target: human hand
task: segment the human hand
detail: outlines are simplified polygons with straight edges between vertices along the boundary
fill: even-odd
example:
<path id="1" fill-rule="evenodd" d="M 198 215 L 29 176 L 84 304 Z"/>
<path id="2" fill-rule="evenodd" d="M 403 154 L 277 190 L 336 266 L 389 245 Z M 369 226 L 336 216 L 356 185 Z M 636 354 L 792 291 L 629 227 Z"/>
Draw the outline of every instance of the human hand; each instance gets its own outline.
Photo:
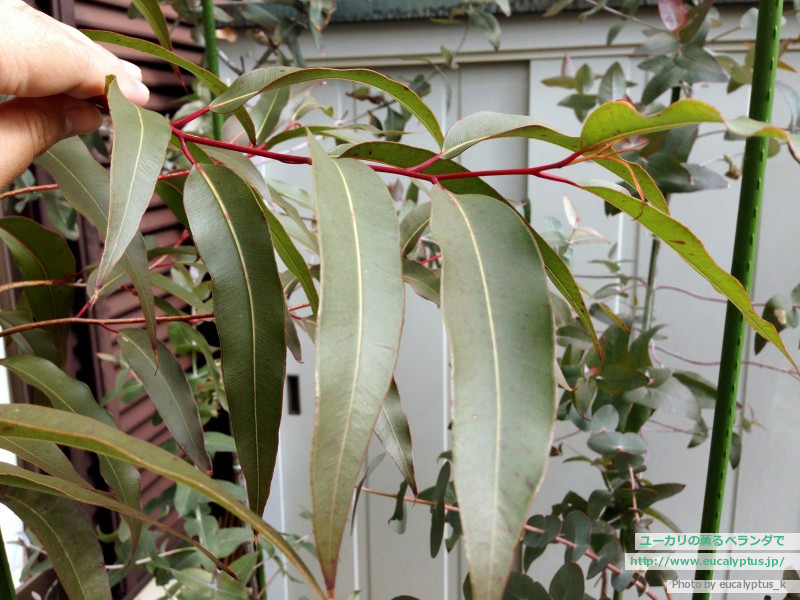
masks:
<path id="1" fill-rule="evenodd" d="M 121 90 L 129 100 L 143 106 L 148 100 L 149 92 L 142 82 L 141 70 L 131 63 L 121 60 L 76 30 L 57 21 L 30 7 L 21 0 L 0 0 L 0 93 L 15 96 L 12 100 L 0 104 L 0 190 L 9 185 L 31 162 L 33 158 L 63 138 L 90 132 L 98 128 L 102 121 L 101 113 L 84 99 L 104 94 L 106 75 L 116 75 Z"/>

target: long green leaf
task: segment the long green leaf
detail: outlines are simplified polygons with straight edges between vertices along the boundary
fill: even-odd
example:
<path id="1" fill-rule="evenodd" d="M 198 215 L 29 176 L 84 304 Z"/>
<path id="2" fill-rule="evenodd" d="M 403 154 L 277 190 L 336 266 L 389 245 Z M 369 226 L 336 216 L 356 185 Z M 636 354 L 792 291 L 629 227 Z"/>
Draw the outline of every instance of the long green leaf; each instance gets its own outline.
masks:
<path id="1" fill-rule="evenodd" d="M 84 480 L 79 484 L 59 478 L 32 472 L 6 463 L 0 463 L 0 485 L 26 489 L 45 494 L 67 498 L 82 503 L 110 509 L 128 518 L 160 529 L 190 544 L 202 552 L 222 570 L 227 570 L 226 566 L 202 545 L 187 536 L 156 519 L 117 500 L 108 494 L 89 488 Z"/>
<path id="2" fill-rule="evenodd" d="M 282 88 L 271 92 L 263 94 L 252 108 L 252 117 L 256 125 L 256 144 L 262 144 L 274 130 L 280 118 L 282 109 L 289 103 L 290 91 L 288 88 Z"/>
<path id="3" fill-rule="evenodd" d="M 69 277 L 75 273 L 75 260 L 64 238 L 59 234 L 27 218 L 14 216 L 0 219 L 0 238 L 8 248 L 12 258 L 23 280 L 56 280 Z M 71 287 L 64 285 L 31 286 L 24 290 L 35 321 L 69 317 L 74 293 Z M 66 348 L 68 332 L 68 326 L 58 326 L 53 329 L 53 335 L 63 359 Z"/>
<path id="4" fill-rule="evenodd" d="M 418 492 L 416 483 L 413 456 L 412 439 L 409 425 L 395 381 L 393 380 L 381 408 L 375 427 L 375 432 L 389 455 L 390 455 L 414 494 Z"/>
<path id="5" fill-rule="evenodd" d="M 79 448 L 128 462 L 185 485 L 213 501 L 262 535 L 287 557 L 320 598 L 326 598 L 306 565 L 280 533 L 266 523 L 254 512 L 242 504 L 217 482 L 176 456 L 158 447 L 123 433 L 89 418 L 49 408 L 32 405 L 9 404 L 0 406 L 0 430 L 8 437 L 50 441 L 63 445 Z"/>
<path id="6" fill-rule="evenodd" d="M 580 288 L 568 266 L 561 257 L 553 250 L 545 239 L 526 223 L 529 230 L 537 245 L 549 278 L 564 298 L 576 312 L 579 319 L 592 338 L 599 357 L 603 359 L 603 350 L 589 312 L 582 295 Z"/>
<path id="7" fill-rule="evenodd" d="M 43 545 L 65 591 L 71 600 L 111 600 L 112 596 L 100 546 L 87 515 L 72 501 L 33 491 L 2 485 L 0 489 L 0 501 L 13 511 L 36 535 Z"/>
<path id="8" fill-rule="evenodd" d="M 35 355 L 48 360 L 54 364 L 60 364 L 60 354 L 49 331 L 43 328 L 36 328 L 11 335 L 12 339 L 19 347 L 23 353 Z M 31 315 L 21 311 L 1 311 L 0 316 L 0 327 L 7 329 L 32 323 Z"/>
<path id="9" fill-rule="evenodd" d="M 120 332 L 117 337 L 120 348 L 131 368 L 142 383 L 164 422 L 178 444 L 186 453 L 194 464 L 209 474 L 212 468 L 210 459 L 205 447 L 203 430 L 196 401 L 191 387 L 181 366 L 166 345 L 159 341 L 157 346 L 159 360 L 157 361 L 145 332 L 139 329 L 127 329 Z"/>
<path id="10" fill-rule="evenodd" d="M 578 138 L 565 135 L 548 127 L 539 124 L 531 117 L 490 112 L 478 112 L 455 123 L 447 133 L 443 151 L 443 158 L 453 158 L 479 142 L 493 139 L 518 137 L 542 141 L 556 145 L 573 152 L 585 147 Z M 613 173 L 632 186 L 641 188 L 646 199 L 659 209 L 668 213 L 669 209 L 663 194 L 649 173 L 641 165 L 623 160 L 624 156 L 614 160 L 607 158 L 596 158 L 595 162 Z"/>
<path id="11" fill-rule="evenodd" d="M 273 243 L 281 259 L 290 271 L 296 276 L 304 291 L 313 313 L 316 317 L 318 312 L 319 298 L 306 262 L 286 232 L 280 221 L 266 207 L 264 213 L 267 219 Z"/>
<path id="12" fill-rule="evenodd" d="M 357 161 L 345 159 L 332 160 L 313 137 L 309 137 L 320 242 L 321 272 L 321 291 L 316 343 L 317 405 L 311 455 L 311 478 L 313 505 L 313 524 L 318 556 L 329 592 L 334 589 L 339 549 L 356 482 L 381 405 L 389 387 L 399 345 L 403 314 L 403 287 L 399 246 L 399 227 L 392 199 L 384 182 L 371 169 Z"/>
<path id="13" fill-rule="evenodd" d="M 438 306 L 441 304 L 440 293 L 440 270 L 430 270 L 427 266 L 411 260 L 403 259 L 403 276 L 404 282 L 409 284 L 418 295 L 434 303 Z"/>
<path id="14" fill-rule="evenodd" d="M 544 266 L 535 239 L 511 207 L 482 196 L 455 196 L 438 187 L 433 190 L 432 233 L 443 251 L 442 308 L 453 357 L 454 422 L 453 427 L 454 482 L 458 496 L 474 599 L 501 600 L 521 531 L 542 476 L 549 453 L 556 406 L 556 387 L 554 371 L 555 337 Z"/>
<path id="15" fill-rule="evenodd" d="M 19 355 L 0 360 L 0 364 L 13 372 L 27 383 L 44 393 L 55 408 L 89 417 L 108 426 L 115 426 L 113 419 L 95 400 L 89 387 L 85 384 L 70 377 L 55 365 L 43 359 L 28 355 Z M 101 456 L 99 460 L 101 474 L 122 501 L 137 511 L 140 507 L 140 479 L 138 471 L 129 464 Z M 134 547 L 141 531 L 141 524 L 135 521 L 129 521 Z"/>
<path id="16" fill-rule="evenodd" d="M 21 459 L 52 475 L 76 484 L 86 486 L 87 482 L 83 479 L 63 452 L 57 445 L 50 442 L 42 442 L 31 440 L 10 439 L 0 436 L 0 448 L 12 453 Z M 0 462 L 0 468 L 6 464 Z"/>
<path id="17" fill-rule="evenodd" d="M 585 181 L 580 184 L 583 189 L 599 197 L 634 218 L 674 250 L 718 291 L 737 307 L 754 331 L 777 346 L 796 369 L 796 365 L 775 328 L 772 324 L 761 318 L 752 305 L 750 298 L 741 283 L 717 264 L 694 233 L 684 224 L 630 196 L 627 192 L 620 188 L 601 181 Z"/>
<path id="18" fill-rule="evenodd" d="M 351 158 L 378 162 L 399 167 L 408 168 L 421 164 L 434 156 L 434 152 L 424 149 L 393 142 L 368 142 L 351 147 L 342 153 L 341 158 Z M 503 196 L 479 178 L 462 178 L 442 181 L 441 185 L 454 193 L 460 194 L 471 193 L 486 195 L 503 201 Z M 451 160 L 440 160 L 422 171 L 423 173 L 438 175 L 438 174 L 468 172 L 466 168 Z"/>
<path id="19" fill-rule="evenodd" d="M 272 91 L 295 84 L 330 79 L 350 81 L 365 84 L 389 94 L 418 119 L 423 126 L 429 131 L 438 145 L 442 144 L 444 138 L 437 120 L 433 112 L 411 88 L 374 71 L 366 69 L 345 69 L 315 68 L 301 69 L 289 67 L 269 67 L 252 71 L 241 76 L 232 83 L 228 90 L 213 101 L 211 107 L 213 111 L 224 113 L 230 112 L 246 103 L 251 98 L 263 91 Z"/>
<path id="20" fill-rule="evenodd" d="M 157 0 L 132 0 L 133 4 L 146 20 L 155 34 L 158 41 L 165 49 L 172 51 L 172 42 L 168 25 L 163 13 Z"/>
<path id="21" fill-rule="evenodd" d="M 108 222 L 104 249 L 98 269 L 96 287 L 100 287 L 138 232 L 139 224 L 154 192 L 156 182 L 165 158 L 170 136 L 169 124 L 163 116 L 132 104 L 125 98 L 114 79 L 108 89 L 108 99 L 112 122 L 114 126 L 114 142 L 111 159 L 111 180 Z"/>
<path id="22" fill-rule="evenodd" d="M 206 85 L 213 94 L 218 95 L 229 89 L 220 79 L 209 71 L 151 42 L 119 34 L 106 31 L 84 29 L 80 31 L 93 41 L 106 43 L 136 50 L 166 61 L 171 64 L 181 68 L 192 74 Z M 242 125 L 251 142 L 255 142 L 255 127 L 247 111 L 243 107 L 236 110 L 234 114 Z"/>
<path id="23" fill-rule="evenodd" d="M 417 245 L 424 231 L 429 227 L 431 206 L 429 202 L 417 204 L 404 218 L 400 223 L 401 245 L 401 252 L 402 256 L 408 255 Z"/>
<path id="24" fill-rule="evenodd" d="M 35 162 L 49 172 L 58 184 L 68 203 L 80 214 L 89 220 L 98 231 L 101 237 L 105 238 L 108 224 L 110 181 L 109 172 L 94 159 L 86 146 L 79 137 L 72 137 L 60 142 L 38 157 Z M 156 343 L 156 327 L 154 299 L 150 282 L 145 243 L 141 235 L 137 233 L 129 245 L 120 261 L 120 266 L 131 280 L 139 299 L 153 347 Z"/>
<path id="25" fill-rule="evenodd" d="M 185 206 L 195 244 L 209 271 L 214 286 L 213 297 L 222 354 L 222 371 L 240 463 L 246 481 L 251 508 L 259 513 L 264 509 L 268 496 L 278 448 L 278 434 L 281 418 L 286 355 L 285 336 L 285 303 L 268 226 L 257 195 L 252 188 L 226 166 L 207 165 L 190 173 L 184 189 Z"/>

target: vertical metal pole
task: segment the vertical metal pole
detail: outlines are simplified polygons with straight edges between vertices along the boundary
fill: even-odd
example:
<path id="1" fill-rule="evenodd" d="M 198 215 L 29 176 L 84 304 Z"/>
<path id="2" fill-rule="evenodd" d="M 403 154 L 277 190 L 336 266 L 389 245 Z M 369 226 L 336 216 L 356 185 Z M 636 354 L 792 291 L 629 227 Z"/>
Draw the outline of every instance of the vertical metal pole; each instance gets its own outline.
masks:
<path id="1" fill-rule="evenodd" d="M 741 313 L 729 302 L 727 307 L 715 410 L 701 526 L 701 532 L 708 533 L 719 533 L 735 412 L 745 333 L 744 322 Z M 754 258 L 756 249 L 768 145 L 766 138 L 751 138 L 746 142 L 731 274 L 739 280 L 749 293 L 752 287 Z M 771 117 L 779 48 L 782 0 L 760 0 L 749 116 L 760 121 L 770 121 Z M 696 580 L 709 580 L 713 578 L 713 570 L 698 570 L 695 575 Z M 708 600 L 710 593 L 694 593 L 693 600 Z"/>
<path id="2" fill-rule="evenodd" d="M 202 0 L 202 10 L 205 44 L 206 50 L 205 55 L 206 65 L 209 71 L 219 77 L 219 63 L 214 12 L 214 5 L 213 0 Z M 223 115 L 216 113 L 212 113 L 213 134 L 215 139 L 220 140 L 222 136 Z"/>

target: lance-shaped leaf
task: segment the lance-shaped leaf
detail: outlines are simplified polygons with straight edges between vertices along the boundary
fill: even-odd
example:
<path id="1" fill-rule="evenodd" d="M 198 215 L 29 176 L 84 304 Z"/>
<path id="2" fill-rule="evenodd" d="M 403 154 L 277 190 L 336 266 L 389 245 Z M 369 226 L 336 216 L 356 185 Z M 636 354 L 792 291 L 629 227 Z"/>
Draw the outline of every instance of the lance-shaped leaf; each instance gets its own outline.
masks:
<path id="1" fill-rule="evenodd" d="M 61 369 L 44 359 L 28 355 L 19 355 L 0 360 L 0 365 L 6 367 L 30 385 L 44 393 L 55 408 L 86 416 L 110 426 L 115 426 L 113 419 L 95 400 L 89 387 L 85 384 L 70 377 Z M 101 474 L 120 499 L 134 509 L 140 509 L 140 479 L 138 471 L 127 463 L 100 456 L 99 462 Z M 141 524 L 135 521 L 129 521 L 134 547 L 138 539 L 141 529 Z"/>
<path id="2" fill-rule="evenodd" d="M 112 269 L 118 262 L 138 231 L 139 224 L 153 194 L 158 176 L 166 156 L 166 150 L 170 137 L 169 124 L 163 116 L 130 103 L 120 91 L 116 80 L 112 80 L 108 92 L 109 107 L 114 130 L 114 141 L 111 159 L 111 178 L 108 223 L 103 254 L 99 264 L 96 286 L 101 287 Z"/>
<path id="3" fill-rule="evenodd" d="M 273 243 L 280 258 L 292 273 L 296 276 L 302 287 L 314 315 L 318 313 L 319 298 L 306 262 L 294 244 L 281 223 L 266 207 L 264 211 L 268 222 Z"/>
<path id="4" fill-rule="evenodd" d="M 256 143 L 261 144 L 265 142 L 268 137 L 274 130 L 280 118 L 283 108 L 287 105 L 290 95 L 290 90 L 287 88 L 282 88 L 262 95 L 251 109 L 251 115 L 256 126 Z"/>
<path id="5" fill-rule="evenodd" d="M 554 371 L 555 335 L 544 267 L 535 238 L 511 207 L 482 196 L 455 196 L 437 186 L 433 191 L 432 233 L 443 252 L 442 309 L 453 358 L 454 427 L 453 431 L 454 481 L 458 497 L 474 599 L 501 600 L 515 549 L 548 458 L 556 407 L 556 387 Z"/>
<path id="6" fill-rule="evenodd" d="M 424 202 L 416 205 L 404 218 L 400 223 L 401 245 L 401 251 L 403 257 L 409 254 L 416 246 L 425 230 L 429 227 L 431 208 L 430 202 Z"/>
<path id="7" fill-rule="evenodd" d="M 603 350 L 589 312 L 577 283 L 570 269 L 558 253 L 554 251 L 543 237 L 526 223 L 529 230 L 537 245 L 550 280 L 573 309 L 589 334 L 592 338 L 599 357 L 603 359 Z"/>
<path id="8" fill-rule="evenodd" d="M 280 551 L 308 583 L 319 597 L 324 600 L 325 596 L 308 568 L 283 536 L 240 502 L 216 481 L 178 457 L 156 446 L 130 436 L 90 418 L 72 414 L 50 408 L 32 405 L 10 404 L 0 406 L 0 429 L 6 437 L 42 440 L 82 449 L 125 461 L 182 484 L 210 499 L 262 535 Z"/>
<path id="9" fill-rule="evenodd" d="M 0 219 L 0 238 L 6 245 L 23 280 L 68 280 L 76 271 L 74 258 L 64 238 L 59 234 L 27 218 L 14 216 Z M 65 285 L 45 285 L 25 288 L 25 294 L 35 321 L 60 318 L 69 316 L 73 298 L 73 289 Z M 67 326 L 57 326 L 52 330 L 55 341 L 63 357 L 66 347 L 68 332 Z"/>
<path id="10" fill-rule="evenodd" d="M 330 158 L 314 138 L 309 137 L 313 168 L 314 190 L 320 239 L 321 289 L 316 342 L 317 405 L 311 456 L 313 523 L 318 556 L 328 589 L 334 590 L 338 553 L 356 482 L 375 422 L 390 384 L 399 345 L 403 314 L 403 287 L 399 246 L 399 227 L 392 199 L 384 182 L 368 167 L 354 160 Z"/>
<path id="11" fill-rule="evenodd" d="M 674 250 L 718 291 L 734 304 L 754 331 L 777 346 L 795 368 L 797 367 L 776 330 L 774 325 L 760 317 L 752 305 L 749 295 L 739 281 L 717 264 L 694 233 L 684 224 L 638 200 L 633 198 L 622 189 L 602 181 L 585 181 L 580 184 L 583 189 L 599 197 L 634 218 Z"/>
<path id="12" fill-rule="evenodd" d="M 58 184 L 68 203 L 80 214 L 89 220 L 105 239 L 108 223 L 108 215 L 110 184 L 109 172 L 92 157 L 88 149 L 79 137 L 72 137 L 58 143 L 37 158 L 36 163 L 48 171 Z M 141 235 L 137 232 L 120 261 L 120 266 L 131 280 L 141 304 L 152 346 L 156 345 L 156 326 L 154 300 L 152 289 L 150 285 L 145 243 Z"/>
<path id="13" fill-rule="evenodd" d="M 269 67 L 252 71 L 237 78 L 226 91 L 211 103 L 211 107 L 214 112 L 227 113 L 243 105 L 251 98 L 263 91 L 272 91 L 295 84 L 324 80 L 343 80 L 365 84 L 387 93 L 419 120 L 422 125 L 429 131 L 437 144 L 441 145 L 443 138 L 439 124 L 433 112 L 412 89 L 377 72 L 366 69 L 345 69 L 315 68 L 301 69 L 289 67 Z"/>
<path id="14" fill-rule="evenodd" d="M 55 444 L 48 442 L 41 442 L 33 440 L 23 440 L 0 437 L 0 448 L 12 453 L 21 459 L 39 468 L 45 472 L 62 479 L 83 486 L 87 485 L 86 481 L 79 475 L 72 464 L 60 448 Z M 5 466 L 5 463 L 0 462 L 0 467 Z"/>
<path id="15" fill-rule="evenodd" d="M 217 95 L 221 94 L 229 88 L 220 79 L 209 71 L 177 55 L 154 43 L 112 32 L 95 30 L 80 30 L 91 40 L 133 49 L 161 59 L 173 65 L 181 68 L 192 74 L 203 82 L 211 92 Z M 233 113 L 241 123 L 251 142 L 255 143 L 255 128 L 251 118 L 245 108 L 241 107 Z"/>
<path id="16" fill-rule="evenodd" d="M 396 464 L 403 477 L 416 497 L 418 489 L 416 483 L 412 447 L 412 439 L 407 417 L 396 384 L 393 380 L 381 408 L 375 427 L 375 432 L 386 450 Z"/>
<path id="17" fill-rule="evenodd" d="M 128 329 L 120 332 L 116 338 L 129 365 L 139 379 L 158 410 L 159 414 L 177 442 L 196 466 L 208 473 L 212 470 L 211 462 L 205 447 L 202 427 L 196 401 L 183 369 L 169 349 L 159 340 L 157 349 L 159 358 L 157 362 L 145 331 L 139 329 Z"/>
<path id="18" fill-rule="evenodd" d="M 579 149 L 600 151 L 602 147 L 592 147 L 584 146 L 579 138 L 568 136 L 538 123 L 531 117 L 490 112 L 478 112 L 455 123 L 447 133 L 443 149 L 443 158 L 453 158 L 479 142 L 493 139 L 518 137 L 542 141 L 562 147 L 574 153 Z M 620 157 L 613 156 L 609 158 L 595 158 L 595 162 L 621 178 L 625 182 L 641 190 L 646 199 L 655 206 L 665 212 L 670 212 L 663 194 L 651 176 L 641 165 L 624 160 Z M 614 150 L 609 149 L 601 155 L 610 156 Z M 453 192 L 466 193 L 449 187 Z M 468 193 L 485 193 L 471 191 Z"/>
<path id="19" fill-rule="evenodd" d="M 172 45 L 169 28 L 163 13 L 157 0 L 132 0 L 132 3 L 147 21 L 151 28 L 155 34 L 157 39 L 162 46 L 168 50 L 172 51 Z"/>
<path id="20" fill-rule="evenodd" d="M 60 354 L 49 331 L 44 328 L 34 328 L 16 334 L 12 334 L 11 338 L 25 354 L 32 354 L 46 359 L 55 364 L 60 363 Z M 31 315 L 21 311 L 1 311 L 0 316 L 0 325 L 4 330 L 22 325 L 26 325 L 32 322 Z"/>
<path id="21" fill-rule="evenodd" d="M 438 307 L 441 303 L 440 298 L 440 270 L 432 270 L 418 262 L 405 259 L 403 261 L 403 278 L 419 296 L 435 303 Z"/>
<path id="22" fill-rule="evenodd" d="M 43 545 L 65 591 L 71 600 L 111 600 L 112 596 L 99 542 L 87 515 L 72 501 L 33 491 L 0 485 L 0 501 L 15 513 L 32 530 Z"/>
<path id="23" fill-rule="evenodd" d="M 184 189 L 185 206 L 193 238 L 213 281 L 213 298 L 222 355 L 222 371 L 234 435 L 251 507 L 257 513 L 263 512 L 268 496 L 278 448 L 278 435 L 282 409 L 286 354 L 285 337 L 285 303 L 268 226 L 257 195 L 250 186 L 225 166 L 207 165 L 190 173 Z"/>
<path id="24" fill-rule="evenodd" d="M 25 489 L 40 493 L 69 499 L 82 503 L 105 508 L 115 511 L 126 517 L 160 529 L 190 544 L 202 552 L 222 570 L 229 571 L 227 567 L 201 544 L 158 520 L 117 500 L 113 496 L 93 489 L 87 486 L 86 482 L 76 483 L 59 478 L 32 472 L 10 464 L 0 463 L 0 486 L 7 486 Z M 22 440 L 18 438 L 18 442 L 24 441 L 29 443 L 50 444 L 50 442 L 33 442 L 29 440 Z"/>

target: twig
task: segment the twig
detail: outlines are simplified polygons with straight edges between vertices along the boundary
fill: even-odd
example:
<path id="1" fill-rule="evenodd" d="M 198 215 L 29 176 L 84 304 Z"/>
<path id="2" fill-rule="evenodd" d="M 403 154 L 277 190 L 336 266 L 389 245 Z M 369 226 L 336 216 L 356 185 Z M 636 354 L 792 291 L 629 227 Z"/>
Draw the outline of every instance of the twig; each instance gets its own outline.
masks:
<path id="1" fill-rule="evenodd" d="M 719 366 L 721 361 L 705 361 L 694 359 L 678 353 L 657 345 L 652 346 L 658 351 L 688 363 L 700 366 Z M 742 364 L 773 371 L 785 374 L 791 376 L 796 379 L 800 379 L 800 377 L 794 369 L 787 368 L 783 368 L 768 364 L 750 360 L 742 360 Z"/>
<path id="2" fill-rule="evenodd" d="M 0 293 L 13 289 L 26 287 L 47 286 L 65 286 L 77 288 L 86 287 L 86 283 L 78 283 L 65 281 L 61 279 L 56 280 L 27 280 L 12 282 L 6 284 L 0 285 Z"/>
<path id="3" fill-rule="evenodd" d="M 97 325 L 104 327 L 112 325 L 138 324 L 147 322 L 144 318 L 135 317 L 131 318 L 101 319 L 74 317 L 70 317 L 29 323 L 6 329 L 0 332 L 0 338 L 30 330 L 45 327 L 72 324 L 82 324 Z M 189 322 L 195 321 L 210 320 L 215 318 L 215 313 L 205 313 L 194 315 L 185 315 L 156 317 L 156 322 L 188 321 Z"/>

